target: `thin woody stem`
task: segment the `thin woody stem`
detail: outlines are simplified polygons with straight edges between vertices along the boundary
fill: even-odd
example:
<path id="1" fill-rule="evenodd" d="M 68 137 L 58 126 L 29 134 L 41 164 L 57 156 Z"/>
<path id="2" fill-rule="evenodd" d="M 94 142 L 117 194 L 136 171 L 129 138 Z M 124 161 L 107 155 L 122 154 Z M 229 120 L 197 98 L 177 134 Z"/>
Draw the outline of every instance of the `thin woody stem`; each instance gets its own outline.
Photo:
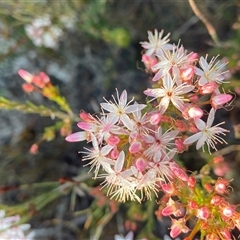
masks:
<path id="1" fill-rule="evenodd" d="M 220 46 L 220 42 L 215 29 L 213 26 L 204 14 L 198 7 L 195 1 L 196 0 L 188 0 L 189 3 L 193 11 L 198 18 L 203 22 L 207 29 L 209 34 L 211 37 L 214 43 L 218 46 Z"/>

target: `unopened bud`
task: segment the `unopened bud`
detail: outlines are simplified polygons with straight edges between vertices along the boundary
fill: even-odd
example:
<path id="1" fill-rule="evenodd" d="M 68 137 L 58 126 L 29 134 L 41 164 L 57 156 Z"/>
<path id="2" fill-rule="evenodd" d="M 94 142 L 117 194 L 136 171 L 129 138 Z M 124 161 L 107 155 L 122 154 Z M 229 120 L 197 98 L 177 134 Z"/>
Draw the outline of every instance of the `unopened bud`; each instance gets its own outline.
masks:
<path id="1" fill-rule="evenodd" d="M 215 82 L 208 82 L 210 83 L 204 84 L 204 85 L 200 87 L 199 92 L 202 94 L 206 94 L 213 93 L 218 86 L 217 85 Z"/>
<path id="2" fill-rule="evenodd" d="M 203 110 L 198 107 L 195 106 L 191 107 L 188 111 L 188 113 L 189 117 L 194 119 L 197 118 L 201 118 L 203 115 Z"/>
<path id="3" fill-rule="evenodd" d="M 214 188 L 217 193 L 222 194 L 226 193 L 227 191 L 228 185 L 229 187 L 229 182 L 228 180 L 219 178 L 216 183 Z"/>
<path id="4" fill-rule="evenodd" d="M 232 98 L 232 95 L 228 94 L 220 94 L 218 95 L 217 95 L 211 98 L 211 104 L 214 109 L 216 109 L 220 108 L 226 103 L 232 100 L 233 96 Z"/>
<path id="5" fill-rule="evenodd" d="M 211 200 L 211 204 L 215 205 L 215 206 L 219 205 L 222 200 L 222 199 L 223 198 L 218 195 L 214 195 Z"/>
<path id="6" fill-rule="evenodd" d="M 223 208 L 222 211 L 223 215 L 229 218 L 233 216 L 235 212 L 235 207 L 233 206 L 227 206 Z"/>
<path id="7" fill-rule="evenodd" d="M 161 184 L 162 190 L 166 193 L 170 195 L 173 195 L 175 193 L 176 189 L 173 184 L 168 183 L 166 184 Z"/>
<path id="8" fill-rule="evenodd" d="M 18 69 L 18 74 L 19 74 L 21 78 L 23 78 L 26 82 L 31 83 L 33 78 L 33 75 L 26 71 L 27 70 L 20 69 L 19 71 Z"/>
<path id="9" fill-rule="evenodd" d="M 192 188 L 196 185 L 196 179 L 192 176 L 191 175 L 188 179 L 188 186 Z"/>
<path id="10" fill-rule="evenodd" d="M 30 93 L 34 91 L 34 89 L 35 89 L 33 85 L 29 83 L 26 83 L 22 84 L 22 86 L 23 90 L 27 93 Z"/>
<path id="11" fill-rule="evenodd" d="M 201 207 L 201 208 L 197 210 L 197 214 L 196 214 L 199 219 L 206 220 L 210 217 L 210 212 L 208 208 L 204 206 L 205 207 Z"/>
<path id="12" fill-rule="evenodd" d="M 181 78 L 183 81 L 187 81 L 191 80 L 195 73 L 195 70 L 193 66 L 189 66 L 188 68 L 181 70 L 180 74 Z"/>
<path id="13" fill-rule="evenodd" d="M 153 125 L 157 125 L 161 120 L 162 115 L 158 113 L 154 114 L 150 117 L 150 124 Z"/>
<path id="14" fill-rule="evenodd" d="M 141 157 L 139 158 L 138 158 L 135 164 L 135 165 L 137 169 L 137 170 L 141 172 L 145 170 L 147 166 L 146 161 Z"/>

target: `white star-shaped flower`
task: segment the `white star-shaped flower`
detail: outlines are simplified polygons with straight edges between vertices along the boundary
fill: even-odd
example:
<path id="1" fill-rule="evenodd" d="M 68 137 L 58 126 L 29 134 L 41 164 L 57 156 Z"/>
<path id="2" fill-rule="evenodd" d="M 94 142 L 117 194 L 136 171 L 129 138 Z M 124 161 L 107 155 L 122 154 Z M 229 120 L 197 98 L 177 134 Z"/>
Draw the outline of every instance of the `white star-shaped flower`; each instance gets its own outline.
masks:
<path id="1" fill-rule="evenodd" d="M 209 153 L 211 153 L 210 148 L 212 148 L 215 150 L 217 150 L 215 146 L 218 142 L 221 143 L 227 143 L 223 138 L 218 135 L 220 134 L 224 135 L 226 134 L 224 133 L 229 131 L 218 126 L 222 124 L 225 122 L 223 122 L 211 127 L 212 123 L 213 123 L 215 114 L 215 110 L 212 108 L 209 113 L 208 120 L 207 118 L 207 123 L 200 119 L 194 119 L 195 124 L 199 132 L 198 132 L 191 136 L 187 138 L 183 143 L 187 145 L 197 141 L 196 149 L 198 150 L 202 147 L 203 147 L 205 143 L 207 144 Z"/>
<path id="2" fill-rule="evenodd" d="M 202 70 L 196 67 L 196 75 L 200 76 L 199 83 L 200 86 L 202 86 L 210 82 L 215 82 L 219 84 L 220 84 L 223 82 L 224 78 L 224 72 L 221 70 L 225 67 L 226 63 L 222 63 L 221 65 L 220 61 L 216 62 L 217 56 L 212 58 L 210 62 L 208 64 L 207 60 L 207 56 L 206 55 L 205 59 L 202 57 L 200 58 L 199 63 L 202 69 Z"/>
<path id="3" fill-rule="evenodd" d="M 109 112 L 108 114 L 111 119 L 115 119 L 112 121 L 114 125 L 116 123 L 120 120 L 123 124 L 125 126 L 129 129 L 132 129 L 133 127 L 133 123 L 132 121 L 127 114 L 128 114 L 141 110 L 147 106 L 145 104 L 141 104 L 135 103 L 131 105 L 128 105 L 135 99 L 133 99 L 127 103 L 127 92 L 125 89 L 120 96 L 120 98 L 117 90 L 117 98 L 118 102 L 113 96 L 114 102 L 114 103 L 106 100 L 107 103 L 102 103 L 100 104 L 103 109 L 108 111 Z"/>
<path id="4" fill-rule="evenodd" d="M 184 106 L 184 99 L 183 95 L 193 90 L 194 86 L 184 83 L 182 84 L 177 86 L 175 82 L 170 75 L 171 74 L 165 74 L 163 78 L 163 86 L 160 88 L 152 89 L 148 89 L 143 92 L 148 96 L 154 97 L 154 99 L 159 98 L 161 98 L 159 105 L 160 112 L 163 113 L 166 111 L 170 103 L 171 102 L 178 110 L 182 111 L 182 110 Z"/>
<path id="5" fill-rule="evenodd" d="M 168 38 L 170 34 L 168 33 L 164 38 L 163 36 L 163 32 L 165 31 L 158 32 L 157 29 L 155 29 L 154 34 L 150 31 L 148 31 L 148 36 L 149 42 L 140 42 L 143 48 L 147 49 L 146 54 L 146 55 L 150 56 L 157 52 L 158 50 L 163 49 L 169 50 L 172 49 L 172 44 L 168 44 L 169 40 L 169 38 Z"/>

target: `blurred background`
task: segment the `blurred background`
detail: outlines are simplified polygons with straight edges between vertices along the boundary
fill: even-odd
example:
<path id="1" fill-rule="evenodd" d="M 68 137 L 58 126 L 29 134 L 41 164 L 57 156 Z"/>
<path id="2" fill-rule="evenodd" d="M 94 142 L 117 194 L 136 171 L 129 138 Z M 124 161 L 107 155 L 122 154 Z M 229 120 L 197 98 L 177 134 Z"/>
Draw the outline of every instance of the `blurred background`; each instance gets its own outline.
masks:
<path id="1" fill-rule="evenodd" d="M 20 69 L 24 69 L 34 74 L 43 71 L 49 75 L 53 84 L 58 86 L 60 92 L 67 100 L 76 116 L 82 110 L 92 113 L 100 113 L 99 103 L 103 102 L 103 95 L 108 100 L 118 87 L 119 93 L 126 88 L 130 98 L 134 96 L 137 101 L 146 102 L 142 91 L 152 84 L 141 60 L 141 49 L 140 41 L 147 41 L 147 31 L 164 29 L 164 35 L 170 33 L 171 44 L 181 42 L 189 52 L 194 51 L 203 56 L 220 54 L 219 59 L 228 63 L 229 72 L 225 76 L 230 81 L 229 90 L 235 95 L 234 108 L 230 111 L 221 111 L 218 116 L 218 121 L 225 121 L 227 126 L 232 131 L 227 135 L 229 147 L 223 146 L 222 152 L 229 168 L 227 178 L 234 179 L 232 182 L 234 191 L 230 198 L 233 203 L 240 203 L 239 175 L 240 165 L 239 151 L 240 125 L 240 22 L 240 2 L 236 0 L 209 0 L 195 1 L 199 9 L 214 27 L 218 38 L 217 42 L 212 39 L 204 23 L 195 15 L 188 1 L 136 0 L 129 1 L 79 0 L 71 0 L 13 1 L 0 1 L 0 96 L 10 100 L 23 103 L 29 99 L 33 104 L 55 107 L 53 103 L 37 93 L 27 94 L 22 90 L 22 80 L 16 72 Z M 73 178 L 81 172 L 82 166 L 80 150 L 84 147 L 84 143 L 68 143 L 57 131 L 51 139 L 40 143 L 37 155 L 29 152 L 31 145 L 39 141 L 45 128 L 58 120 L 47 117 L 41 117 L 37 114 L 25 114 L 17 110 L 7 110 L 1 109 L 0 117 L 0 186 L 16 186 L 38 182 L 57 182 L 61 179 Z M 39 212 L 35 212 L 30 221 L 32 227 L 36 232 L 36 239 L 91 239 L 91 228 L 86 226 L 87 214 L 74 214 L 89 207 L 95 198 L 90 195 L 76 196 L 74 207 L 70 211 L 71 196 L 67 194 L 50 202 Z M 126 213 L 123 207 L 119 205 L 119 211 L 109 222 L 100 239 L 114 239 L 115 234 L 126 234 L 126 219 L 130 218 L 132 212 Z M 162 239 L 168 232 L 168 220 L 159 222 L 155 219 L 147 224 L 146 216 L 137 220 L 136 233 L 146 229 L 146 234 L 152 233 L 149 239 Z M 42 190 L 29 188 L 23 192 L 18 190 L 10 191 L 1 188 L 0 203 L 13 206 L 41 193 Z M 183 157 L 185 166 L 192 171 L 199 170 L 206 162 L 200 153 L 197 157 L 194 149 Z M 151 209 L 154 219 L 154 206 L 130 207 L 136 213 L 143 216 L 145 211 Z M 72 123 L 73 132 L 80 130 Z"/>

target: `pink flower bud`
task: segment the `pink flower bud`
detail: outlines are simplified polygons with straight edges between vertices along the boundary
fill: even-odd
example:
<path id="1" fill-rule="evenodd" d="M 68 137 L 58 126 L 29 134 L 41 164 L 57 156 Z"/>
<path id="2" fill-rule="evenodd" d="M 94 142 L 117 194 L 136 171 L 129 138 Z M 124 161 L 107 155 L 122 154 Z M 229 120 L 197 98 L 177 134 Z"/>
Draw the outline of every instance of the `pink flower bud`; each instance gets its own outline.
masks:
<path id="1" fill-rule="evenodd" d="M 180 233 L 181 235 L 181 232 L 186 233 L 190 230 L 189 229 L 185 224 L 185 220 L 186 219 L 182 218 L 177 220 L 176 219 L 172 219 L 172 223 L 171 228 L 170 235 L 172 238 L 176 238 Z"/>
<path id="2" fill-rule="evenodd" d="M 199 91 L 199 93 L 204 94 L 206 94 L 213 93 L 218 86 L 217 85 L 215 82 L 210 82 L 202 86 L 200 86 Z"/>
<path id="3" fill-rule="evenodd" d="M 177 129 L 178 130 L 181 132 L 183 132 L 187 131 L 187 127 L 185 123 L 183 121 L 179 120 L 175 120 L 174 123 L 174 125 Z"/>
<path id="4" fill-rule="evenodd" d="M 24 91 L 28 93 L 33 92 L 35 88 L 34 87 L 32 84 L 28 83 L 24 83 L 23 85 L 22 83 L 22 87 Z"/>
<path id="5" fill-rule="evenodd" d="M 92 122 L 96 120 L 92 117 L 92 115 L 83 111 L 84 112 L 80 112 L 79 115 L 79 117 L 85 122 Z"/>
<path id="6" fill-rule="evenodd" d="M 188 179 L 188 186 L 192 188 L 196 185 L 196 179 L 192 176 L 191 175 Z"/>
<path id="7" fill-rule="evenodd" d="M 181 153 L 185 151 L 185 146 L 183 142 L 184 142 L 182 138 L 178 138 L 180 139 L 175 139 L 175 145 L 179 153 Z"/>
<path id="8" fill-rule="evenodd" d="M 223 157 L 221 156 L 217 156 L 219 157 L 215 157 L 213 160 L 213 170 L 216 175 L 222 177 L 220 176 L 224 176 L 228 171 L 229 173 L 229 167 L 227 163 L 225 162 Z"/>
<path id="9" fill-rule="evenodd" d="M 221 199 L 223 198 L 218 195 L 214 195 L 211 200 L 211 204 L 215 205 L 216 206 L 220 204 L 223 199 Z"/>
<path id="10" fill-rule="evenodd" d="M 166 207 L 162 210 L 162 214 L 163 216 L 167 216 L 174 215 L 176 217 L 182 216 L 183 215 L 183 211 L 180 210 L 184 210 L 183 209 L 180 203 L 176 201 L 173 201 L 170 197 Z"/>
<path id="11" fill-rule="evenodd" d="M 190 122 L 188 124 L 188 131 L 192 133 L 194 133 L 198 132 L 198 130 L 194 123 Z"/>
<path id="12" fill-rule="evenodd" d="M 150 124 L 153 125 L 157 125 L 161 120 L 162 115 L 158 113 L 154 114 L 150 117 Z"/>
<path id="13" fill-rule="evenodd" d="M 50 81 L 50 80 L 49 76 L 45 73 L 44 72 L 40 72 L 39 75 L 45 84 L 49 83 Z"/>
<path id="14" fill-rule="evenodd" d="M 42 78 L 38 75 L 34 75 L 32 81 L 37 87 L 42 88 L 45 86 L 45 83 Z"/>
<path id="15" fill-rule="evenodd" d="M 226 193 L 227 191 L 228 185 L 229 187 L 229 182 L 228 180 L 219 178 L 215 184 L 215 187 L 214 188 L 217 193 L 222 194 Z"/>
<path id="16" fill-rule="evenodd" d="M 107 140 L 107 142 L 109 145 L 116 146 L 120 141 L 119 137 L 114 135 L 111 135 Z"/>
<path id="17" fill-rule="evenodd" d="M 235 207 L 233 206 L 227 206 L 222 209 L 222 214 L 227 217 L 229 218 L 233 216 L 235 212 Z"/>
<path id="18" fill-rule="evenodd" d="M 195 74 L 195 70 L 193 66 L 191 66 L 187 67 L 187 68 L 180 71 L 180 75 L 182 80 L 185 81 L 190 81 L 194 75 Z"/>
<path id="19" fill-rule="evenodd" d="M 188 111 L 188 113 L 189 117 L 194 119 L 197 118 L 201 118 L 203 115 L 203 110 L 198 107 L 195 106 L 191 107 Z"/>
<path id="20" fill-rule="evenodd" d="M 21 78 L 23 78 L 26 82 L 31 83 L 33 78 L 33 75 L 26 71 L 27 70 L 20 69 L 19 71 L 18 69 L 18 74 L 19 74 Z"/>
<path id="21" fill-rule="evenodd" d="M 224 240 L 231 240 L 232 238 L 231 234 L 228 229 L 222 229 L 224 230 L 220 230 L 221 235 L 224 237 Z"/>
<path id="22" fill-rule="evenodd" d="M 198 53 L 193 52 L 188 55 L 188 60 L 193 61 L 197 60 L 198 57 Z"/>
<path id="23" fill-rule="evenodd" d="M 217 95 L 211 98 L 211 104 L 214 109 L 216 109 L 220 108 L 226 103 L 232 100 L 233 96 L 232 98 L 232 95 L 228 94 L 220 94 L 218 95 Z"/>
<path id="24" fill-rule="evenodd" d="M 145 170 L 147 166 L 145 159 L 144 160 L 141 156 L 140 158 L 138 158 L 135 164 L 135 165 L 137 169 L 137 170 L 141 172 Z"/>
<path id="25" fill-rule="evenodd" d="M 206 220 L 210 217 L 210 212 L 208 208 L 204 206 L 205 207 L 201 207 L 201 208 L 197 210 L 197 214 L 196 215 L 199 219 Z"/>
<path id="26" fill-rule="evenodd" d="M 170 195 L 174 195 L 175 191 L 176 191 L 175 186 L 169 183 L 165 184 L 161 184 L 161 187 L 164 192 Z"/>
<path id="27" fill-rule="evenodd" d="M 190 96 L 189 99 L 192 103 L 196 103 L 199 99 L 199 97 L 195 95 L 194 96 Z"/>
<path id="28" fill-rule="evenodd" d="M 119 150 L 118 152 L 117 148 L 115 148 L 111 151 L 110 155 L 112 159 L 117 159 L 119 155 Z"/>
<path id="29" fill-rule="evenodd" d="M 150 70 L 151 70 L 151 67 L 157 64 L 157 60 L 155 56 L 149 56 L 145 54 L 143 54 L 142 57 L 142 61 L 147 69 Z"/>
<path id="30" fill-rule="evenodd" d="M 36 143 L 34 144 L 30 147 L 29 152 L 32 154 L 37 154 L 38 150 L 38 146 L 39 147 Z"/>
<path id="31" fill-rule="evenodd" d="M 170 162 L 170 164 L 169 165 L 171 170 L 175 176 L 183 181 L 187 182 L 188 180 L 188 176 L 184 170 L 184 169 L 179 166 L 176 162 Z"/>
<path id="32" fill-rule="evenodd" d="M 188 202 L 188 207 L 191 209 L 197 209 L 198 207 L 198 205 L 195 201 L 191 200 Z"/>
<path id="33" fill-rule="evenodd" d="M 213 190 L 213 186 L 209 183 L 205 183 L 204 186 L 205 190 L 209 193 L 211 193 Z"/>
<path id="34" fill-rule="evenodd" d="M 135 141 L 130 145 L 129 150 L 129 152 L 133 154 L 138 152 L 142 149 L 142 145 L 141 142 Z"/>

